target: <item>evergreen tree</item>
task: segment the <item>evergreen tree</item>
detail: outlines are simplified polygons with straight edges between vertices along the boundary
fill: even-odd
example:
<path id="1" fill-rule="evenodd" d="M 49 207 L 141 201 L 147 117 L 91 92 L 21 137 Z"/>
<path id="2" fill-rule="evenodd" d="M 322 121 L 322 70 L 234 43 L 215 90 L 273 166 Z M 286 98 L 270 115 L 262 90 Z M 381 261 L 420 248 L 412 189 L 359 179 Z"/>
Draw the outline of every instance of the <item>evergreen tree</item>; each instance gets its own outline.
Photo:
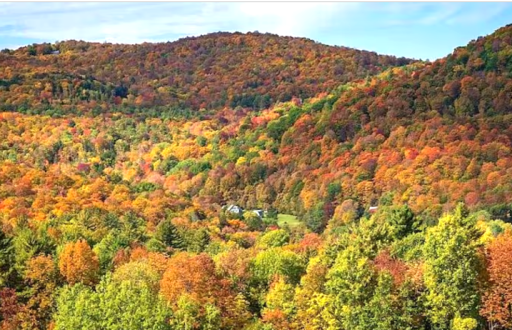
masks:
<path id="1" fill-rule="evenodd" d="M 177 229 L 172 223 L 170 219 L 166 219 L 161 221 L 156 228 L 155 235 L 154 237 L 163 243 L 167 246 L 177 249 L 183 248 L 183 241 L 179 234 Z"/>
<path id="2" fill-rule="evenodd" d="M 418 231 L 420 227 L 420 222 L 416 218 L 412 211 L 407 205 L 404 205 L 400 207 L 394 207 L 391 211 L 389 215 L 388 220 L 392 228 L 393 235 L 395 239 L 400 239 L 408 235 Z"/>
<path id="3" fill-rule="evenodd" d="M 0 287 L 13 287 L 19 282 L 19 278 L 18 274 L 14 268 L 15 258 L 14 251 L 11 239 L 6 236 L 4 232 L 0 229 Z"/>

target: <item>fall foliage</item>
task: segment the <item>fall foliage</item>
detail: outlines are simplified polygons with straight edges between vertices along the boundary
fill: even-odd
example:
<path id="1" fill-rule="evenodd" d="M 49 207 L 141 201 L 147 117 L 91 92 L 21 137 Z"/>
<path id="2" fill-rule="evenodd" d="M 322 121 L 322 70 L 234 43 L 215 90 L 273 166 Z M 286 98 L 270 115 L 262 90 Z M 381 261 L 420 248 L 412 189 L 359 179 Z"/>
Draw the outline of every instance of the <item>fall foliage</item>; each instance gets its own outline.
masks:
<path id="1" fill-rule="evenodd" d="M 120 45 L 74 41 L 35 45 L 0 53 L 0 197 L 0 329 L 36 329 L 224 329 L 228 330 L 399 329 L 512 329 L 512 125 L 512 26 L 505 26 L 434 62 L 415 61 L 346 48 L 322 45 L 311 40 L 256 33 L 218 33 L 161 44 Z M 241 212 L 233 212 L 226 206 L 236 206 Z"/>
<path id="2" fill-rule="evenodd" d="M 83 240 L 80 240 L 75 243 L 70 243 L 66 244 L 59 258 L 59 268 L 61 273 L 68 283 L 72 285 L 79 282 L 88 285 L 94 284 L 97 279 L 99 264 L 97 257 L 91 249 L 87 242 Z"/>

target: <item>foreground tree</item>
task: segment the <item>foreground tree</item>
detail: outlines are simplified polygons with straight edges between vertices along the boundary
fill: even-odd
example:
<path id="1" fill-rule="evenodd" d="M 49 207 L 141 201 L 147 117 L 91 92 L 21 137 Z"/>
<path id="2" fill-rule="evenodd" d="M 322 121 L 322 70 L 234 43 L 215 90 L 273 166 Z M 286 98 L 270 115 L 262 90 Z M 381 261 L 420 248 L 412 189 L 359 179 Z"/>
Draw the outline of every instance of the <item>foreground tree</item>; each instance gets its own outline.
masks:
<path id="1" fill-rule="evenodd" d="M 483 297 L 483 305 L 480 314 L 486 318 L 489 323 L 489 329 L 495 329 L 501 327 L 507 329 L 512 329 L 512 233 L 507 230 L 504 234 L 500 235 L 490 243 L 487 249 L 487 271 L 489 278 L 489 287 Z"/>
<path id="2" fill-rule="evenodd" d="M 48 327 L 53 312 L 55 292 L 57 290 L 59 283 L 59 276 L 57 268 L 53 259 L 49 256 L 40 255 L 29 260 L 27 264 L 27 269 L 25 275 L 25 280 L 28 287 L 27 292 L 30 296 L 25 306 L 29 309 L 34 311 L 36 316 L 39 327 L 43 329 Z"/>
<path id="3" fill-rule="evenodd" d="M 170 259 L 168 267 L 164 274 L 160 284 L 161 292 L 168 301 L 172 303 L 177 303 L 179 298 L 183 294 L 187 294 L 192 298 L 202 303 L 213 302 L 215 299 L 215 292 L 219 285 L 217 277 L 215 275 L 215 265 L 212 259 L 208 255 L 204 254 L 193 256 L 183 252 L 177 254 Z"/>
<path id="4" fill-rule="evenodd" d="M 360 330 L 371 329 L 388 330 L 409 328 L 408 320 L 403 320 L 401 308 L 393 296 L 393 277 L 387 272 L 378 273 L 376 268 L 372 264 L 369 259 L 356 248 L 350 246 L 340 253 L 335 263 L 327 275 L 328 280 L 326 284 L 327 292 L 331 298 L 331 311 L 333 318 L 330 322 L 332 329 L 338 328 Z"/>
<path id="5" fill-rule="evenodd" d="M 474 217 L 468 217 L 467 210 L 460 204 L 453 214 L 448 214 L 441 218 L 438 225 L 427 232 L 424 250 L 425 262 L 424 280 L 427 291 L 425 296 L 429 319 L 438 329 L 448 329 L 456 324 L 475 324 L 470 319 L 477 319 L 480 299 L 477 283 L 479 268 L 479 262 L 477 251 L 481 234 L 477 228 Z"/>
<path id="6" fill-rule="evenodd" d="M 214 261 L 207 254 L 193 255 L 182 251 L 170 258 L 167 268 L 160 283 L 160 292 L 166 299 L 175 313 L 173 324 L 183 322 L 184 329 L 219 329 L 219 324 L 221 329 L 241 329 L 250 317 L 247 310 L 248 306 L 246 301 L 242 295 L 236 295 L 230 287 L 231 281 L 222 278 L 217 274 Z"/>
<path id="7" fill-rule="evenodd" d="M 92 329 L 119 330 L 129 329 L 134 330 L 170 330 L 169 320 L 171 316 L 171 312 L 157 294 L 153 293 L 151 288 L 143 282 L 121 281 L 123 282 L 112 281 L 108 275 L 98 286 L 95 292 L 81 284 L 65 287 L 57 299 L 57 311 L 55 315 L 55 330 L 73 329 L 80 330 Z"/>

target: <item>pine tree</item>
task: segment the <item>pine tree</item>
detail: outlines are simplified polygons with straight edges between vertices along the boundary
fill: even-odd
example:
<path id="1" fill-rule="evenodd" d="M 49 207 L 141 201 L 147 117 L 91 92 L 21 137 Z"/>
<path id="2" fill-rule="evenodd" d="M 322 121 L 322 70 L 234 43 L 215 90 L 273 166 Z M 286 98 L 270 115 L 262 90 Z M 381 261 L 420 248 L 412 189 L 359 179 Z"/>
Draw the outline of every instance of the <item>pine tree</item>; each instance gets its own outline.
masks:
<path id="1" fill-rule="evenodd" d="M 176 228 L 172 223 L 170 219 L 166 219 L 160 222 L 156 228 L 155 235 L 154 237 L 166 245 L 166 246 L 171 247 L 176 249 L 180 249 L 184 247 L 183 241 Z"/>
<path id="2" fill-rule="evenodd" d="M 10 237 L 9 239 L 1 229 L 0 231 L 0 287 L 11 287 L 16 283 L 17 274 L 12 266 L 15 264 L 14 260 L 13 247 Z"/>

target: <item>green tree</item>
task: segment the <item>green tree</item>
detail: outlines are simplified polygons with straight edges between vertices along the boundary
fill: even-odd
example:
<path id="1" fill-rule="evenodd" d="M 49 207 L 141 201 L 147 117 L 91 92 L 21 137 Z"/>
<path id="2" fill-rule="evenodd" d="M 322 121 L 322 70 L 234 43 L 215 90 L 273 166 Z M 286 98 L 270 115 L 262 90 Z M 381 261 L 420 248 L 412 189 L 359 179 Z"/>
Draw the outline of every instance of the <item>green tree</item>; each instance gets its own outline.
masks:
<path id="1" fill-rule="evenodd" d="M 166 253 L 168 248 L 164 243 L 157 239 L 153 237 L 147 241 L 145 245 L 148 250 L 148 251 L 162 253 Z"/>
<path id="2" fill-rule="evenodd" d="M 132 261 L 118 267 L 115 271 L 112 276 L 112 280 L 115 282 L 120 283 L 127 281 L 135 285 L 143 285 L 153 290 L 153 292 L 158 292 L 159 288 L 159 284 L 160 276 L 157 270 L 153 269 L 148 263 L 140 261 Z"/>
<path id="3" fill-rule="evenodd" d="M 416 320 L 420 314 L 420 310 L 415 303 L 416 299 L 409 290 L 408 284 L 398 288 L 392 276 L 388 271 L 377 271 L 372 262 L 362 251 L 355 246 L 350 246 L 339 254 L 334 265 L 327 274 L 327 281 L 325 285 L 327 295 L 324 299 L 328 313 L 322 313 L 324 321 L 330 324 L 332 329 L 346 329 L 363 330 L 372 329 L 379 330 L 414 329 L 417 324 Z M 318 301 L 319 296 L 312 300 Z"/>
<path id="4" fill-rule="evenodd" d="M 304 261 L 300 256 L 293 252 L 288 250 L 284 250 L 280 248 L 271 248 L 259 253 L 253 261 L 252 266 L 252 272 L 254 277 L 259 283 L 266 284 L 276 275 L 280 275 L 285 276 L 290 283 L 297 284 L 305 270 L 305 265 Z"/>
<path id="5" fill-rule="evenodd" d="M 177 308 L 172 319 L 170 323 L 174 329 L 185 330 L 192 330 L 196 329 L 199 324 L 200 304 L 196 301 L 187 295 L 183 293 L 180 297 L 177 302 Z"/>
<path id="6" fill-rule="evenodd" d="M 176 310 L 173 317 L 170 322 L 172 329 L 181 330 L 216 330 L 221 328 L 221 314 L 219 309 L 215 305 L 208 303 L 204 306 L 204 313 L 201 312 L 201 304 L 186 294 L 182 294 L 178 300 Z"/>
<path id="7" fill-rule="evenodd" d="M 260 231 L 263 229 L 264 225 L 262 218 L 259 216 L 254 212 L 250 211 L 246 211 L 243 215 L 243 222 L 246 223 L 250 230 L 255 231 Z"/>
<path id="8" fill-rule="evenodd" d="M 332 310 L 337 324 L 336 328 L 351 329 L 373 329 L 371 323 L 365 310 L 371 300 L 376 284 L 375 270 L 373 269 L 369 259 L 358 249 L 353 246 L 350 246 L 340 253 L 337 258 L 335 263 L 327 275 L 326 291 L 332 298 Z"/>
<path id="9" fill-rule="evenodd" d="M 368 218 L 361 218 L 358 224 L 354 223 L 350 224 L 350 231 L 354 234 L 348 237 L 348 245 L 352 245 L 361 251 L 366 256 L 372 258 L 376 256 L 379 251 L 393 241 L 393 230 L 389 223 L 376 215 Z"/>
<path id="10" fill-rule="evenodd" d="M 15 284 L 14 282 L 18 276 L 14 266 L 15 259 L 14 248 L 12 244 L 12 240 L 6 236 L 4 232 L 0 228 L 0 287 L 9 286 Z"/>
<path id="11" fill-rule="evenodd" d="M 113 230 L 103 237 L 103 238 L 99 243 L 94 246 L 93 250 L 98 257 L 102 273 L 106 273 L 108 271 L 112 269 L 112 262 L 114 257 L 118 251 L 124 248 L 128 247 L 130 242 L 124 237 L 120 236 L 118 230 Z"/>
<path id="12" fill-rule="evenodd" d="M 73 286 L 65 286 L 60 293 L 57 299 L 57 310 L 54 315 L 55 325 L 55 330 L 75 329 L 76 330 L 85 330 L 97 328 L 100 322 L 101 312 L 98 307 L 99 303 L 99 296 L 94 293 L 90 288 L 80 283 Z"/>
<path id="13" fill-rule="evenodd" d="M 53 248 L 50 244 L 49 240 L 45 241 L 39 238 L 36 232 L 28 227 L 28 225 L 24 224 L 15 230 L 15 233 L 12 240 L 12 245 L 14 250 L 15 261 L 14 266 L 18 273 L 23 274 L 26 268 L 27 261 L 39 254 L 48 254 L 53 252 Z"/>
<path id="14" fill-rule="evenodd" d="M 320 233 L 324 230 L 327 223 L 326 218 L 325 220 L 324 204 L 323 202 L 319 203 L 313 208 L 307 211 L 303 218 L 306 225 L 309 229 L 316 233 Z"/>
<path id="15" fill-rule="evenodd" d="M 290 236 L 289 232 L 283 229 L 279 229 L 277 230 L 272 230 L 265 233 L 258 239 L 258 246 L 262 248 L 266 248 L 279 247 L 286 245 L 290 240 Z"/>
<path id="16" fill-rule="evenodd" d="M 203 252 L 210 242 L 210 236 L 206 228 L 191 229 L 187 228 L 179 228 L 179 234 L 183 241 L 183 246 L 188 252 L 199 253 Z"/>
<path id="17" fill-rule="evenodd" d="M 285 315 L 289 317 L 295 313 L 296 306 L 295 308 L 294 298 L 295 290 L 294 286 L 286 282 L 284 278 L 279 277 L 279 279 L 272 284 L 268 293 L 266 296 L 266 308 L 269 310 L 280 310 L 285 313 Z"/>
<path id="18" fill-rule="evenodd" d="M 157 225 L 154 237 L 163 243 L 167 246 L 172 248 L 179 249 L 183 247 L 183 241 L 179 234 L 177 229 L 172 223 L 170 219 L 165 219 Z"/>
<path id="19" fill-rule="evenodd" d="M 454 213 L 443 216 L 436 227 L 431 228 L 427 231 L 424 252 L 425 263 L 424 278 L 426 289 L 426 305 L 431 322 L 439 329 L 448 329 L 453 326 L 454 318 L 477 318 L 480 299 L 477 284 L 478 271 L 480 266 L 477 251 L 480 243 L 478 241 L 482 234 L 476 226 L 476 220 L 472 217 L 468 217 L 468 212 L 462 205 L 458 205 Z"/>
<path id="20" fill-rule="evenodd" d="M 388 215 L 388 220 L 392 228 L 391 227 L 392 234 L 395 239 L 400 239 L 419 230 L 420 226 L 420 222 L 416 218 L 412 211 L 406 204 L 402 206 L 392 208 L 390 213 Z"/>
<path id="21" fill-rule="evenodd" d="M 146 329 L 157 330 L 170 330 L 169 318 L 171 317 L 171 312 L 160 298 L 142 281 L 113 281 L 107 275 L 98 286 L 95 292 L 81 284 L 64 287 L 57 300 L 57 311 L 54 317 L 56 330 L 73 329 L 80 330 L 93 329 L 116 330 L 142 330 Z"/>

